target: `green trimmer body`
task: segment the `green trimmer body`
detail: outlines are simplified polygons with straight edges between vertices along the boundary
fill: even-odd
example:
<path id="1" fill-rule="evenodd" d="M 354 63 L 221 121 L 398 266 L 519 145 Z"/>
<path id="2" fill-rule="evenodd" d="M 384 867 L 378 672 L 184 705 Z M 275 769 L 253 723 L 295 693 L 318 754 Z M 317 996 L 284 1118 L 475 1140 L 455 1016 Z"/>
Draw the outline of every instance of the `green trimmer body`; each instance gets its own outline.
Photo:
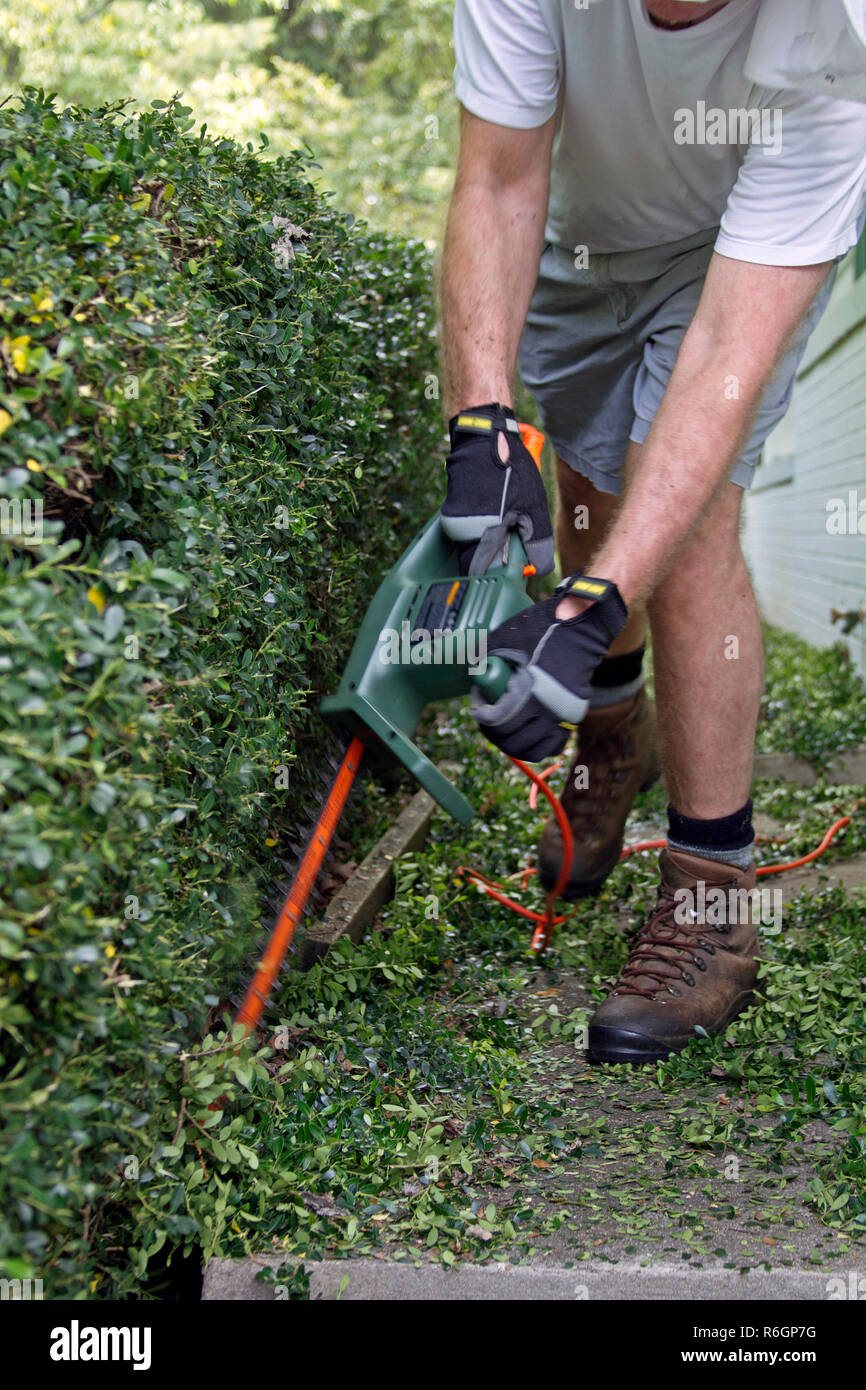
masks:
<path id="1" fill-rule="evenodd" d="M 503 565 L 474 578 L 460 575 L 456 547 L 444 536 L 438 510 L 383 579 L 364 617 L 337 692 L 320 702 L 325 719 L 362 738 L 371 755 L 398 759 L 437 802 L 463 825 L 476 815 L 473 806 L 417 746 L 413 739 L 423 709 L 430 703 L 467 695 L 475 681 L 487 700 L 495 700 L 504 690 L 513 671 L 502 659 L 485 657 L 489 631 L 532 603 L 526 591 L 526 555 L 516 531 L 509 534 Z"/>

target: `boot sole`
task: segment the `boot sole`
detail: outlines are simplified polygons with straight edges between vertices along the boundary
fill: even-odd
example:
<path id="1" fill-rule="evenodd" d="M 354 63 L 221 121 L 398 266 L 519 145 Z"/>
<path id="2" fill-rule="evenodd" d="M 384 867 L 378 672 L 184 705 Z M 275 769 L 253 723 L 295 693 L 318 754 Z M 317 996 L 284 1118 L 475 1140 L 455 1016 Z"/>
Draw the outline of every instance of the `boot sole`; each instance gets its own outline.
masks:
<path id="1" fill-rule="evenodd" d="M 649 1036 L 610 1026 L 589 1024 L 587 1055 L 590 1062 L 616 1064 L 643 1065 L 664 1060 L 670 1056 L 683 1050 L 694 1037 L 694 1033 L 676 1042 L 663 1043 Z M 754 990 L 739 996 L 722 1020 L 712 1031 L 712 1036 L 721 1035 L 733 1020 L 754 999 Z"/>
<path id="2" fill-rule="evenodd" d="M 590 880 L 569 881 L 562 893 L 562 899 L 569 902 L 596 895 L 600 891 L 613 869 L 619 861 L 624 839 L 620 839 L 617 849 L 600 874 Z M 556 884 L 559 871 L 551 871 L 539 863 L 538 872 L 538 879 L 545 891 L 550 892 Z M 637 794 L 647 791 L 659 780 L 661 770 L 656 770 L 639 786 Z"/>

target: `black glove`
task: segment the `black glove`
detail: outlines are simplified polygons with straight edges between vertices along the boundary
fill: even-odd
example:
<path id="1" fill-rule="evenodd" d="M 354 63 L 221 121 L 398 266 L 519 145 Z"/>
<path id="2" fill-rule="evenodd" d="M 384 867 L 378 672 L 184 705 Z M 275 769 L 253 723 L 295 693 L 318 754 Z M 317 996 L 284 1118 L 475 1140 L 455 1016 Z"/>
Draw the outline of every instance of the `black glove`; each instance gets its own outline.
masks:
<path id="1" fill-rule="evenodd" d="M 476 686 L 472 691 L 471 710 L 486 737 L 506 753 L 535 763 L 562 751 L 572 730 L 583 720 L 590 703 L 592 674 L 627 621 L 627 609 L 614 583 L 589 577 L 580 571 L 561 582 L 552 596 L 525 609 L 496 628 L 488 636 L 486 658 L 501 657 L 516 669 L 505 691 L 495 703 L 488 703 Z M 557 620 L 555 611 L 566 593 L 595 602 L 575 618 Z"/>
<path id="2" fill-rule="evenodd" d="M 516 418 L 509 408 L 491 403 L 454 416 L 449 423 L 451 450 L 447 460 L 447 496 L 441 512 L 441 524 L 447 536 L 460 545 L 460 570 L 471 575 L 484 574 L 492 565 L 504 563 L 501 557 L 510 530 L 518 530 L 528 559 L 540 576 L 552 572 L 554 565 L 553 532 L 544 485 L 538 468 L 522 440 Z M 500 430 L 506 434 L 510 456 L 504 463 L 499 456 L 498 441 Z"/>

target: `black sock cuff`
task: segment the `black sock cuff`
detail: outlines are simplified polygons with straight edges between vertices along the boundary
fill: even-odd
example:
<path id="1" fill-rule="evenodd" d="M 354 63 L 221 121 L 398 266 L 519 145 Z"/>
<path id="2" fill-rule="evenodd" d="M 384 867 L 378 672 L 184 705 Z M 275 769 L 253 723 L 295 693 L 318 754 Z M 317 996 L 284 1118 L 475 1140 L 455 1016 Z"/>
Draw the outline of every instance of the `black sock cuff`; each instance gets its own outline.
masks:
<path id="1" fill-rule="evenodd" d="M 626 685 L 635 680 L 641 675 L 645 647 L 642 646 L 632 652 L 612 657 L 606 657 L 600 662 L 591 679 L 591 684 L 598 688 L 613 688 Z"/>
<path id="2" fill-rule="evenodd" d="M 722 850 L 734 850 L 748 848 L 755 839 L 752 823 L 753 803 L 750 799 L 740 810 L 730 815 L 716 819 L 702 820 L 681 815 L 672 805 L 668 805 L 669 838 L 683 844 Z"/>

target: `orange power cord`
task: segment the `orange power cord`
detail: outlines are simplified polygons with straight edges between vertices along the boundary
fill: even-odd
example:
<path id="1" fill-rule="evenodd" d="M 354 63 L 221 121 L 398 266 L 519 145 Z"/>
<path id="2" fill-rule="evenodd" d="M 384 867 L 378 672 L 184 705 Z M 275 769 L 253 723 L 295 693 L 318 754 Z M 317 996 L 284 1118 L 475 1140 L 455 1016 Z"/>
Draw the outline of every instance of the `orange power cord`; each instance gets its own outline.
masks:
<path id="1" fill-rule="evenodd" d="M 542 913 L 531 909 L 506 894 L 504 885 L 467 866 L 458 867 L 457 873 L 476 883 L 482 891 L 513 911 L 536 924 L 531 944 L 532 951 L 541 953 L 549 946 L 555 926 L 560 925 L 574 915 L 576 908 L 562 916 L 554 916 L 554 906 L 566 886 L 573 857 L 574 842 L 571 828 L 560 801 L 547 785 L 547 779 L 562 765 L 560 760 L 538 774 L 521 760 L 511 757 L 510 761 L 531 780 L 530 807 L 536 810 L 538 791 L 542 792 L 550 804 L 562 836 L 563 856 L 559 877 L 546 898 L 545 909 Z M 837 833 L 850 824 L 851 818 L 845 815 L 833 823 L 816 849 L 793 861 L 759 867 L 756 871 L 757 876 L 777 874 L 793 870 L 814 861 L 824 853 Z M 623 848 L 619 859 L 624 859 L 637 852 L 666 848 L 667 839 L 640 842 Z M 531 864 L 509 877 L 521 880 L 521 888 L 525 889 L 529 879 L 538 872 Z M 758 843 L 773 842 L 764 837 L 755 837 Z"/>

